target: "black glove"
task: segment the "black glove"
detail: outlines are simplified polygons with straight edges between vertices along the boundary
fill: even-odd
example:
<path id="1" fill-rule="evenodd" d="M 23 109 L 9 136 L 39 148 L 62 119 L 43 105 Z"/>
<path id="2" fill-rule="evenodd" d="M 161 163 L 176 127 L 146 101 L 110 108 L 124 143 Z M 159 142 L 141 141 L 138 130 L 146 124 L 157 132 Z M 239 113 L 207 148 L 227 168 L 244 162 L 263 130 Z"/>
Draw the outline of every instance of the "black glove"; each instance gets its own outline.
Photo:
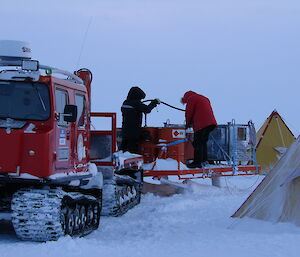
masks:
<path id="1" fill-rule="evenodd" d="M 161 101 L 157 98 L 151 101 L 157 105 L 161 103 Z"/>
<path id="2" fill-rule="evenodd" d="M 157 101 L 156 100 L 152 100 L 151 102 L 151 106 L 153 106 L 153 108 L 157 106 Z"/>

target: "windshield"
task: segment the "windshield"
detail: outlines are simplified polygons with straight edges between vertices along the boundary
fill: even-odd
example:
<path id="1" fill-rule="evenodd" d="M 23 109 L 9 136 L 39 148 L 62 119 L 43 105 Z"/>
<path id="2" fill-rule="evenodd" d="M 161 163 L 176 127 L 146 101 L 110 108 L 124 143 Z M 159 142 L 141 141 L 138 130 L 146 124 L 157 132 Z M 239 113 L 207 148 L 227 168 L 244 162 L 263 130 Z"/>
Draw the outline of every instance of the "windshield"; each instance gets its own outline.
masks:
<path id="1" fill-rule="evenodd" d="M 40 121 L 47 120 L 50 116 L 50 102 L 49 91 L 46 85 L 41 83 L 4 81 L 0 81 L 0 118 L 3 119 L 9 118 L 13 119 L 28 120 L 35 120 Z"/>

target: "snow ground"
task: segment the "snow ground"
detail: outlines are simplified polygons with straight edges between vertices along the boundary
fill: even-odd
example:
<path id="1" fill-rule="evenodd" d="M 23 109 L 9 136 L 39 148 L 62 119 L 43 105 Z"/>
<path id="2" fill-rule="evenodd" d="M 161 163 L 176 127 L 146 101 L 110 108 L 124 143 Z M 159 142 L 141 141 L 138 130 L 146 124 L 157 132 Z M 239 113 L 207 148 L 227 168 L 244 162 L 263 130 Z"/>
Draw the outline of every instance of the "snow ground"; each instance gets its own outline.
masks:
<path id="1" fill-rule="evenodd" d="M 209 185 L 209 180 L 199 180 L 199 185 L 194 186 L 192 192 L 167 198 L 163 198 L 148 194 L 143 197 L 141 204 L 121 217 L 102 217 L 101 226 L 98 230 L 83 238 L 72 239 L 71 237 L 62 238 L 56 242 L 39 243 L 19 241 L 15 236 L 13 230 L 8 222 L 0 222 L 0 257 L 32 257 L 41 256 L 70 257 L 83 256 L 92 257 L 96 256 L 111 257 L 147 257 L 170 256 L 175 257 L 179 256 L 232 257 L 272 257 L 299 256 L 300 248 L 300 228 L 290 224 L 277 224 L 249 219 L 237 220 L 230 217 L 260 181 L 262 177 L 254 176 L 243 177 L 229 178 L 222 181 L 223 188 L 215 188 Z"/>

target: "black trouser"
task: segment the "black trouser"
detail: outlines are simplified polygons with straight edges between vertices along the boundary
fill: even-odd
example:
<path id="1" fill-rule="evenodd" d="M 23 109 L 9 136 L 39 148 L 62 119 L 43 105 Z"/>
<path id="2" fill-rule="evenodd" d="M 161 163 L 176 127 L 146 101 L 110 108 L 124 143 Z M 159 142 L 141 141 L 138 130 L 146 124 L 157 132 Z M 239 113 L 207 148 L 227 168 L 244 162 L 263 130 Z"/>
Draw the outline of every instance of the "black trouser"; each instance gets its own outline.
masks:
<path id="1" fill-rule="evenodd" d="M 194 135 L 193 148 L 194 146 L 194 162 L 197 163 L 202 163 L 208 161 L 207 152 L 207 143 L 209 136 L 210 132 L 216 127 L 215 125 L 212 125 L 208 126 L 195 132 Z"/>
<path id="2" fill-rule="evenodd" d="M 134 153 L 139 153 L 139 138 L 123 138 L 122 141 L 121 146 L 121 150 L 124 152 L 129 151 L 127 152 Z"/>

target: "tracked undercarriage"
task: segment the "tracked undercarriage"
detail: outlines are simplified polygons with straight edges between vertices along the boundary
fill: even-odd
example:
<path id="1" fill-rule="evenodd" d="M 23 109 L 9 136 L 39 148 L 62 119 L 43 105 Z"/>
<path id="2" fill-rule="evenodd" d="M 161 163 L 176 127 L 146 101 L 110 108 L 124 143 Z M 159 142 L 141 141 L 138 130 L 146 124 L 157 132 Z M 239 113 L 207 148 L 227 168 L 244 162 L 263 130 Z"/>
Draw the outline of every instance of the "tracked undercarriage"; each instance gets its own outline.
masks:
<path id="1" fill-rule="evenodd" d="M 104 180 L 104 184 L 103 191 L 104 192 L 103 196 L 105 200 L 103 202 L 102 215 L 107 216 L 118 216 L 122 215 L 132 208 L 136 205 L 140 203 L 142 186 L 142 171 L 137 171 L 135 174 L 137 175 L 135 179 L 127 175 L 116 175 L 112 178 Z"/>
<path id="2" fill-rule="evenodd" d="M 98 228 L 99 224 L 101 208 L 101 200 L 89 195 L 85 195 L 81 193 L 73 192 L 66 192 L 59 188 L 53 189 L 36 189 L 24 188 L 26 189 L 21 189 L 14 193 L 11 206 L 12 212 L 12 220 L 13 226 L 18 237 L 23 240 L 43 241 L 56 240 L 63 235 L 80 236 L 90 233 L 94 229 Z"/>
<path id="3" fill-rule="evenodd" d="M 118 185 L 116 181 L 110 180 L 104 182 L 104 186 L 103 188 L 104 192 L 103 196 L 105 200 L 103 203 L 102 215 L 107 216 L 118 216 L 122 215 L 132 208 L 136 205 L 140 203 L 141 197 L 142 183 L 136 183 L 133 185 Z"/>

